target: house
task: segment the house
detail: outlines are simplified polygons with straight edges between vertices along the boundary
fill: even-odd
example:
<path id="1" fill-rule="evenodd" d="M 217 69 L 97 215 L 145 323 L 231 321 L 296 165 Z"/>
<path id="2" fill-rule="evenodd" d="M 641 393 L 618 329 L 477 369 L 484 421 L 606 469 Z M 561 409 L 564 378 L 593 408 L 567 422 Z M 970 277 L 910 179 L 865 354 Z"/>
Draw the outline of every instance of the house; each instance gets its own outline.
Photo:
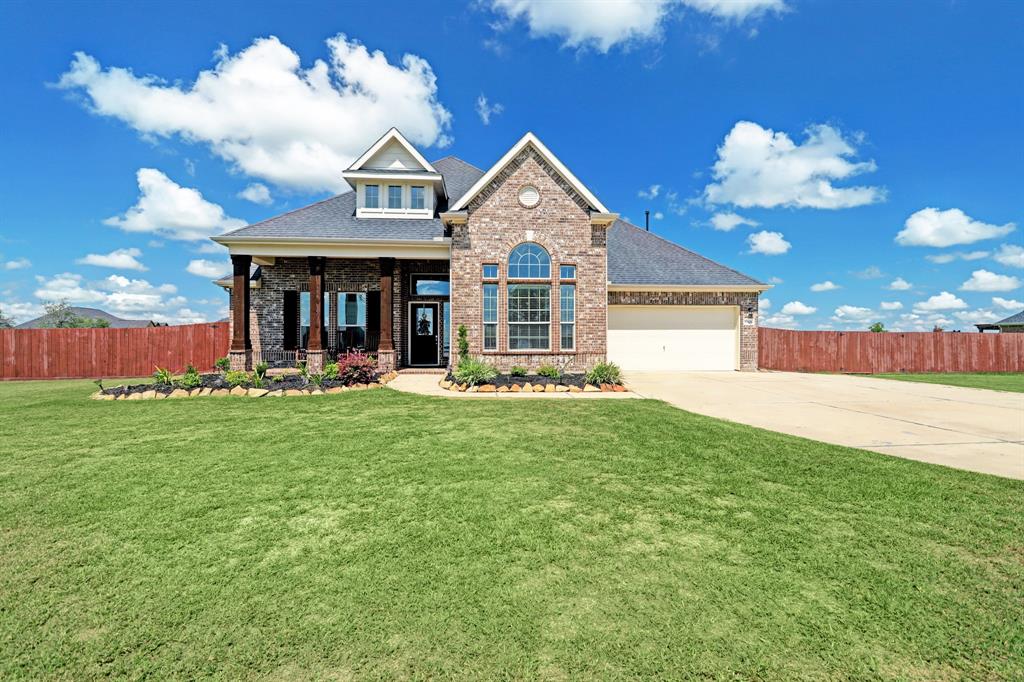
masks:
<path id="1" fill-rule="evenodd" d="M 1024 309 L 1022 311 L 996 322 L 979 324 L 975 325 L 979 332 L 991 331 L 993 330 L 999 333 L 1024 333 Z"/>
<path id="2" fill-rule="evenodd" d="M 84 318 L 100 320 L 107 322 L 109 328 L 138 328 L 156 326 L 161 326 L 152 320 L 132 319 L 121 318 L 100 309 L 85 307 L 70 306 L 66 309 L 69 314 L 79 318 Z M 24 329 L 45 328 L 55 326 L 51 314 L 47 314 L 17 325 L 15 329 Z"/>
<path id="3" fill-rule="evenodd" d="M 249 368 L 254 360 L 287 365 L 304 358 L 315 372 L 332 353 L 359 348 L 375 353 L 381 369 L 450 366 L 459 326 L 467 328 L 470 353 L 506 370 L 517 364 L 534 370 L 543 363 L 581 372 L 607 359 L 628 370 L 663 369 L 756 370 L 758 295 L 769 286 L 626 222 L 606 207 L 533 133 L 527 133 L 486 171 L 451 156 L 430 163 L 397 129 L 391 129 L 341 174 L 353 190 L 213 238 L 228 248 L 233 266 L 231 282 L 232 368 Z"/>

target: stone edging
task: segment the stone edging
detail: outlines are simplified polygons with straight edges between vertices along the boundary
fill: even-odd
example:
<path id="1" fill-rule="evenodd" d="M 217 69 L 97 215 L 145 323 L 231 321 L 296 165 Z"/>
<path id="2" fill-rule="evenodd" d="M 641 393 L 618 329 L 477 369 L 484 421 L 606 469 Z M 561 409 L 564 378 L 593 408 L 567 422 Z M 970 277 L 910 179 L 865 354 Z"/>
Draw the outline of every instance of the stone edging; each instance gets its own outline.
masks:
<path id="1" fill-rule="evenodd" d="M 251 398 L 304 396 L 334 394 L 352 391 L 378 389 L 382 388 L 397 376 L 397 372 L 391 372 L 380 377 L 377 383 L 321 388 L 314 386 L 301 389 L 286 389 L 247 388 L 239 386 L 229 389 L 196 388 L 189 390 L 177 387 L 167 395 L 152 389 L 136 393 L 115 395 L 98 391 L 90 395 L 92 400 L 111 401 L 164 399 L 173 399 L 203 397 L 247 397 Z"/>
<path id="2" fill-rule="evenodd" d="M 602 384 L 597 386 L 588 383 L 582 388 L 574 385 L 570 386 L 559 384 L 533 384 L 527 383 L 521 386 L 517 384 L 497 386 L 490 384 L 485 384 L 473 386 L 442 380 L 438 385 L 443 389 L 453 392 L 510 393 L 530 392 L 537 393 L 562 393 L 629 392 L 623 385 Z"/>

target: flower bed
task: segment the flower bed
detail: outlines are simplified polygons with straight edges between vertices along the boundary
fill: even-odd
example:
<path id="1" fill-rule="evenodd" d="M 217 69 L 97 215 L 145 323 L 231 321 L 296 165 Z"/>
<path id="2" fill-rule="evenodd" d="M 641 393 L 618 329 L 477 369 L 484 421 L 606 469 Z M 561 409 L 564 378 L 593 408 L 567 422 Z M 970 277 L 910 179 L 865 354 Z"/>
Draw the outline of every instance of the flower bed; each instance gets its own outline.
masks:
<path id="1" fill-rule="evenodd" d="M 515 376 L 507 374 L 499 374 L 493 378 L 475 385 L 459 381 L 455 375 L 450 373 L 439 383 L 442 388 L 455 392 L 493 392 L 500 393 L 513 392 L 557 393 L 568 392 L 627 392 L 626 388 L 620 384 L 590 384 L 585 374 L 566 374 L 555 378 L 534 374 Z"/>

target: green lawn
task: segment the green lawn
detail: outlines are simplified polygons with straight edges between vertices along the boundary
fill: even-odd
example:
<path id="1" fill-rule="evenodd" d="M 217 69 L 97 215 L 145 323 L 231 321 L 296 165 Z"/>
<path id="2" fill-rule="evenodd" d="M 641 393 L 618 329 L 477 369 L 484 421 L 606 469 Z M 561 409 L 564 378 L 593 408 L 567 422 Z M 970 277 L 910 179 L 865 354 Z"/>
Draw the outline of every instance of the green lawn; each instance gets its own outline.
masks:
<path id="1" fill-rule="evenodd" d="M 1024 373 L 937 373 L 905 374 L 894 373 L 890 374 L 877 374 L 872 376 L 886 379 L 937 384 L 1015 392 L 1024 392 Z"/>
<path id="2" fill-rule="evenodd" d="M 110 678 L 464 678 L 1019 679 L 1024 672 L 1024 484 L 785 436 L 689 414 L 654 401 L 481 401 L 420 398 L 387 390 L 308 398 L 106 402 L 86 401 L 91 382 L 0 383 L 0 678 Z"/>

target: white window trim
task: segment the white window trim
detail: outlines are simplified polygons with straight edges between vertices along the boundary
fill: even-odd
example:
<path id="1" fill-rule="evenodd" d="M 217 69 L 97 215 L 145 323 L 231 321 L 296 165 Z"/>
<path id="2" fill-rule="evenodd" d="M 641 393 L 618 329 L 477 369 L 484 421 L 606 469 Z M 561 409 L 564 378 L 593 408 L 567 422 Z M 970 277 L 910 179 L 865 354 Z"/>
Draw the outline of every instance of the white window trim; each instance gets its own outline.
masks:
<path id="1" fill-rule="evenodd" d="M 489 325 L 495 327 L 495 344 L 493 348 L 486 348 L 486 335 L 481 336 L 481 348 L 483 353 L 500 353 L 501 344 L 500 325 L 500 309 L 501 287 L 497 279 L 491 279 L 482 281 L 481 292 L 481 320 L 482 330 L 486 330 Z M 489 322 L 485 320 L 484 289 L 485 286 L 495 286 L 495 322 Z"/>
<path id="2" fill-rule="evenodd" d="M 545 282 L 525 280 L 508 280 L 505 287 L 506 301 L 506 326 L 507 330 L 506 339 L 507 352 L 517 354 L 548 353 L 552 352 L 553 318 L 551 304 L 552 287 L 550 282 Z M 511 307 L 509 303 L 510 291 L 510 286 L 542 286 L 548 288 L 548 309 L 549 319 L 546 323 L 542 322 L 510 322 Z M 513 325 L 544 325 L 545 323 L 548 329 L 548 345 L 544 348 L 511 348 L 512 330 Z"/>
<path id="3" fill-rule="evenodd" d="M 574 280 L 563 280 L 559 285 L 559 335 L 559 350 L 567 352 L 576 352 L 576 336 L 577 288 Z M 562 320 L 561 289 L 563 285 L 573 286 L 573 322 L 566 322 Z M 568 348 L 562 347 L 562 325 L 572 325 L 572 345 Z"/>
<path id="4" fill-rule="evenodd" d="M 432 188 L 428 191 L 428 185 L 421 182 L 376 180 L 356 183 L 356 218 L 377 218 L 428 219 L 433 217 L 436 196 Z M 424 187 L 424 209 L 411 209 L 411 186 Z M 378 186 L 378 208 L 369 208 L 365 206 L 365 190 L 366 186 Z M 390 187 L 397 186 L 402 188 L 402 208 L 389 208 Z"/>

